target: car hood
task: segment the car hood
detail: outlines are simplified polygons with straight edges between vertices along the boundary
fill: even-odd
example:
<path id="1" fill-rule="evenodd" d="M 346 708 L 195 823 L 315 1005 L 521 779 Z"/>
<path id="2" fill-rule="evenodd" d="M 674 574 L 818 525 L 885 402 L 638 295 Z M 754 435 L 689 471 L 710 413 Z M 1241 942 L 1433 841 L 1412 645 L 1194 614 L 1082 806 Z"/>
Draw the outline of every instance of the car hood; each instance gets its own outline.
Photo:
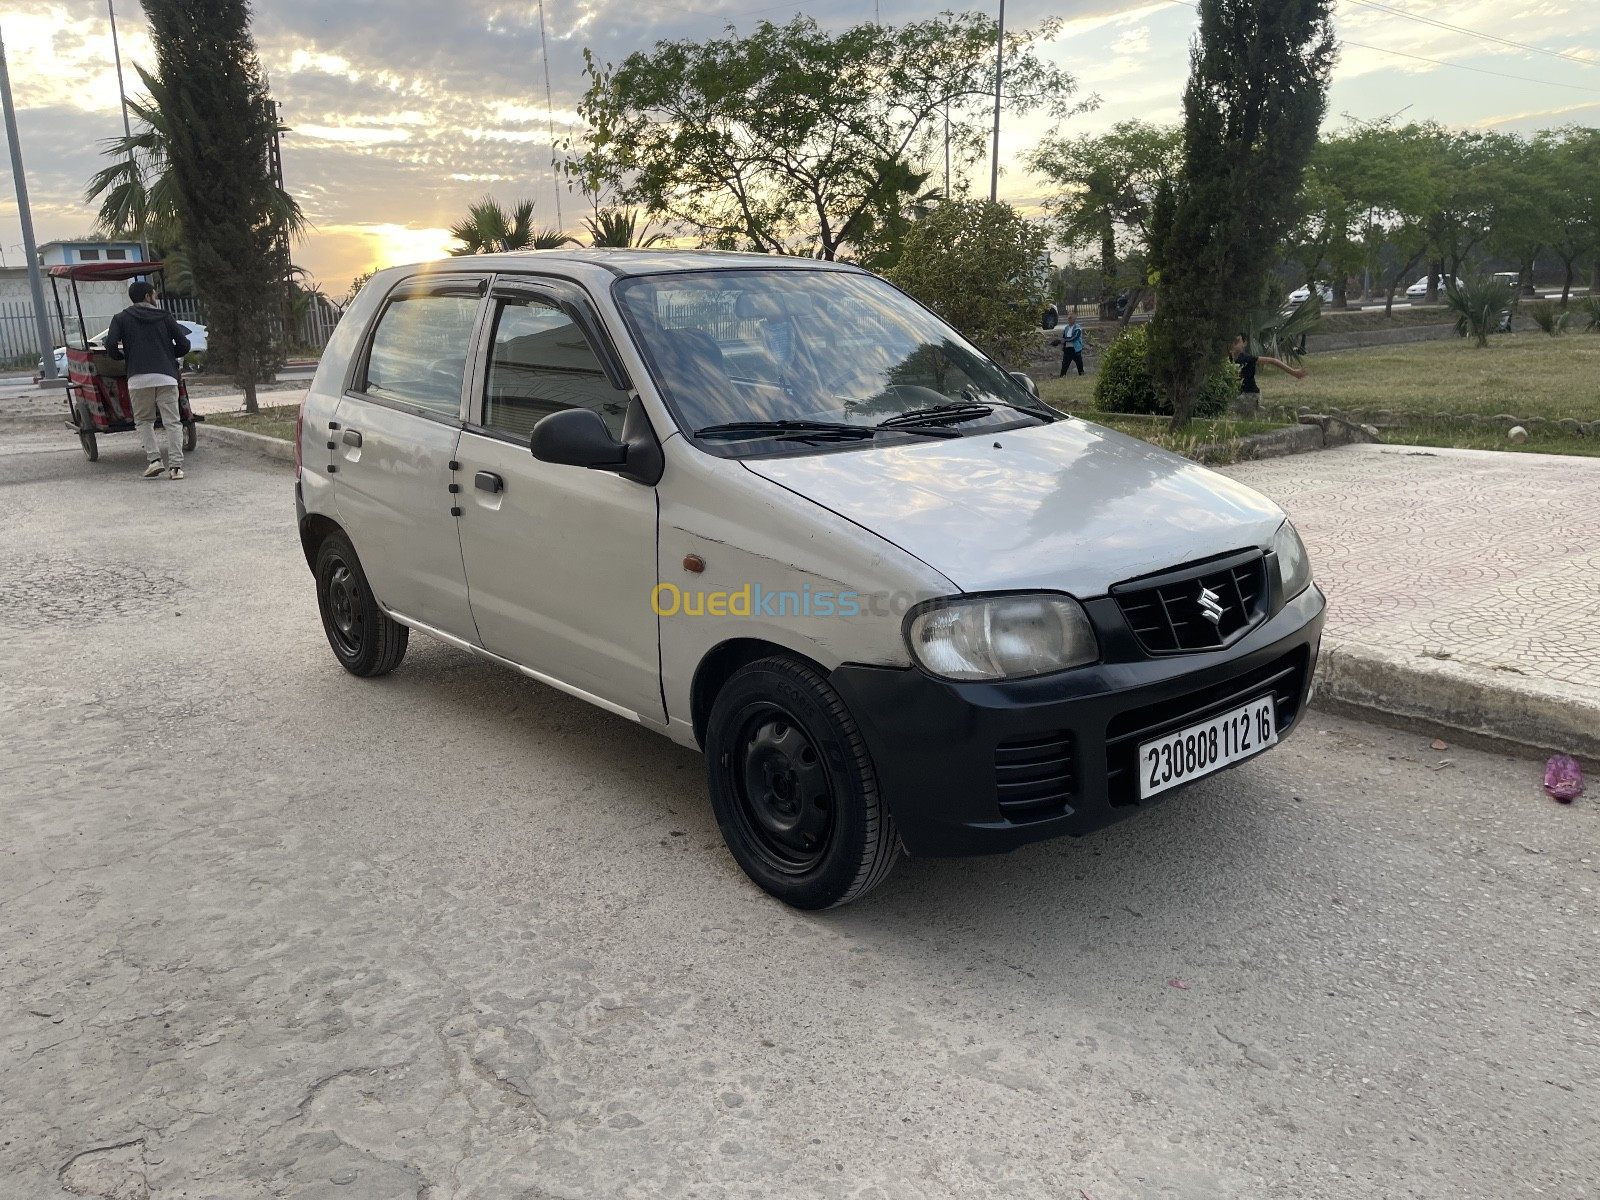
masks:
<path id="1" fill-rule="evenodd" d="M 966 592 L 1023 589 L 1058 590 L 1084 599 L 1102 595 L 1115 583 L 1188 562 L 1252 546 L 1267 546 L 1285 515 L 1275 504 L 1243 485 L 1147 443 L 1080 420 L 1070 419 L 1047 425 L 999 433 L 793 457 L 745 460 L 747 469 L 853 521 L 916 556 Z"/>

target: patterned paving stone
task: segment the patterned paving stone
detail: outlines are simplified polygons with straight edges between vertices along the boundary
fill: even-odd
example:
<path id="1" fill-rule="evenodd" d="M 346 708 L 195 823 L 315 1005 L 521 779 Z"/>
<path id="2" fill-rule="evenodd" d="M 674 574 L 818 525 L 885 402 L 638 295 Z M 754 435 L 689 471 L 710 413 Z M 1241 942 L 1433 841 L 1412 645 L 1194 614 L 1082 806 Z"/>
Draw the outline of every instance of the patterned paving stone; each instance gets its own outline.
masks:
<path id="1" fill-rule="evenodd" d="M 1354 445 L 1334 451 L 1229 467 L 1227 473 L 1271 496 L 1288 510 L 1311 550 L 1318 580 L 1329 598 L 1328 636 L 1344 643 L 1438 657 L 1523 677 L 1594 689 L 1600 697 L 1600 459 Z"/>

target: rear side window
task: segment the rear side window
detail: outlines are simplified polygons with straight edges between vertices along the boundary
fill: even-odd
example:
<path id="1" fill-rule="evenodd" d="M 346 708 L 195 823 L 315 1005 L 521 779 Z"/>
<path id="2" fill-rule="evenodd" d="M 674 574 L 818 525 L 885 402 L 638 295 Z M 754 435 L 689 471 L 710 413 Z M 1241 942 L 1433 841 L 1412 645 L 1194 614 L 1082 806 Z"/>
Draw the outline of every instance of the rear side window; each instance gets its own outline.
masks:
<path id="1" fill-rule="evenodd" d="M 396 299 L 385 310 L 374 333 L 361 391 L 376 399 L 391 400 L 450 417 L 459 416 L 461 394 L 479 303 L 477 296 L 420 294 Z"/>
<path id="2" fill-rule="evenodd" d="M 587 408 L 598 413 L 614 436 L 620 436 L 629 396 L 612 387 L 595 352 L 579 326 L 558 306 L 532 297 L 499 300 L 487 384 L 484 421 L 485 427 L 525 438 L 540 419 L 555 412 L 572 408 Z"/>

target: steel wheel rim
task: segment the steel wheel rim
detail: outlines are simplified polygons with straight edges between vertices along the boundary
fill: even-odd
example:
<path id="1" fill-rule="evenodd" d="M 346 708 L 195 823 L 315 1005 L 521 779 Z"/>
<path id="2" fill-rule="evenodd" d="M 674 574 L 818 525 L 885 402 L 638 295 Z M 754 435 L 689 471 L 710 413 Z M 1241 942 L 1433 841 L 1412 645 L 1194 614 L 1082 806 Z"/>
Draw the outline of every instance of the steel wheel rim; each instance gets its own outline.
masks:
<path id="1" fill-rule="evenodd" d="M 328 612 L 330 629 L 342 651 L 351 656 L 359 654 L 363 642 L 364 624 L 360 585 L 350 566 L 342 560 L 335 560 L 331 565 L 327 579 Z"/>
<path id="2" fill-rule="evenodd" d="M 830 777 L 812 737 L 792 715 L 777 705 L 765 703 L 750 707 L 739 722 L 737 736 L 724 762 L 727 780 L 734 799 L 734 812 L 745 841 L 772 870 L 798 876 L 815 869 L 831 846 L 837 822 L 837 805 Z"/>

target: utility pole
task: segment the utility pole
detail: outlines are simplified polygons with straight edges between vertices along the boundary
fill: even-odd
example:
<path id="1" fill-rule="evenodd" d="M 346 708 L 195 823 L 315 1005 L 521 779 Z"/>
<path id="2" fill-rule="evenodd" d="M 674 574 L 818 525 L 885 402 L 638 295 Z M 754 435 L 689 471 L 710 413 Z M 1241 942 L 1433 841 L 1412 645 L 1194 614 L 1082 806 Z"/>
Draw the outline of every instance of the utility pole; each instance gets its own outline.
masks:
<path id="1" fill-rule="evenodd" d="M 128 157 L 130 169 L 130 181 L 138 176 L 134 151 L 131 144 L 131 126 L 125 89 L 114 5 L 114 0 L 107 0 L 122 115 L 128 149 Z M 142 208 L 139 217 L 139 236 L 142 261 L 150 261 L 145 212 Z"/>
<path id="2" fill-rule="evenodd" d="M 539 0 L 538 6 L 541 48 L 547 104 L 547 129 L 550 141 L 552 157 L 551 166 L 556 208 L 557 228 L 559 232 L 564 232 L 564 225 L 561 213 L 560 178 L 556 166 L 553 124 L 553 105 L 543 0 Z"/>
<path id="3" fill-rule="evenodd" d="M 56 364 L 45 305 L 41 273 L 35 240 L 13 100 L 2 34 L 0 36 L 0 102 L 3 106 L 4 120 L 10 147 L 11 160 L 29 279 L 44 380 L 53 381 L 57 379 Z"/>
<path id="4" fill-rule="evenodd" d="M 991 173 L 991 203 L 997 201 L 1000 142 L 1001 105 L 1003 78 L 1003 62 L 1005 27 L 1005 0 L 1000 0 L 999 10 L 995 81 L 995 97 Z"/>

